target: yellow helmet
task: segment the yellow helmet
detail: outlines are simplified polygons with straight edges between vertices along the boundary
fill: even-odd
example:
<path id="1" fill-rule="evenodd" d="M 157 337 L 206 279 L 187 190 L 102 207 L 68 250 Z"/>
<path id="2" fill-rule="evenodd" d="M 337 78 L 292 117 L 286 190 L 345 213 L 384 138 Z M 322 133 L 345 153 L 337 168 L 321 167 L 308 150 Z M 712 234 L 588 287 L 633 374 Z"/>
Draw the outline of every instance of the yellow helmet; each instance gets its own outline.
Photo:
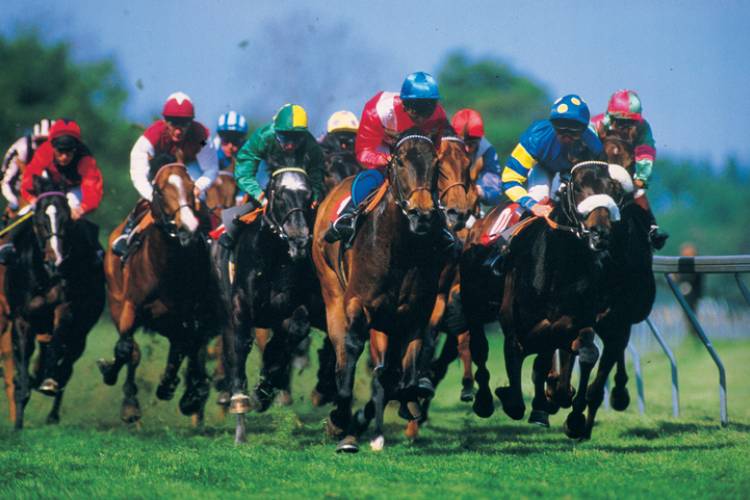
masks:
<path id="1" fill-rule="evenodd" d="M 351 111 L 343 110 L 342 111 L 338 111 L 332 114 L 327 123 L 327 133 L 344 131 L 353 132 L 357 132 L 359 127 L 359 120 Z"/>

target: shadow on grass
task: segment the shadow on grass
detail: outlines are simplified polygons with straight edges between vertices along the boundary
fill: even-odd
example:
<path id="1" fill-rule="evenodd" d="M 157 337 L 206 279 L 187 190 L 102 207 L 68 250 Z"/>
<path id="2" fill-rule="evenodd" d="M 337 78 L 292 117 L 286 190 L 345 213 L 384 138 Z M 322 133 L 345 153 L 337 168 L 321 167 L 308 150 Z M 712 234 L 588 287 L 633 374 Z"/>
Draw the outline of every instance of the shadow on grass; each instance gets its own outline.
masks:
<path id="1" fill-rule="evenodd" d="M 734 430 L 742 432 L 750 432 L 750 425 L 739 423 L 731 423 L 726 427 L 721 427 L 718 422 L 711 423 L 677 422 L 663 421 L 658 424 L 656 428 L 644 427 L 638 427 L 629 429 L 621 433 L 621 437 L 636 437 L 651 440 L 660 439 L 683 434 L 709 432 L 724 430 Z"/>

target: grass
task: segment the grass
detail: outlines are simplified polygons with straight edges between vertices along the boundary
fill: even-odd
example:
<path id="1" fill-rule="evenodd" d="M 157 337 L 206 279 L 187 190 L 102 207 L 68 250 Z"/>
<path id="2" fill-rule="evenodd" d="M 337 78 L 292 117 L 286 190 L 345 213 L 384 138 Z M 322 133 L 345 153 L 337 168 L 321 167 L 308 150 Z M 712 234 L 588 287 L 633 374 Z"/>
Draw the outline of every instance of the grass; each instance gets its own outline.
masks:
<path id="1" fill-rule="evenodd" d="M 750 374 L 750 340 L 716 344 L 727 369 L 730 425 L 721 429 L 718 419 L 718 375 L 703 347 L 687 344 L 676 348 L 680 371 L 682 416 L 672 419 L 668 363 L 660 353 L 643 357 L 647 415 L 636 412 L 634 378 L 631 371 L 631 407 L 626 412 L 602 411 L 591 442 L 575 442 L 565 438 L 561 428 L 566 412 L 553 416 L 550 430 L 511 421 L 499 410 L 488 420 L 474 417 L 469 406 L 458 401 L 460 369 L 454 364 L 432 407 L 431 420 L 413 445 L 403 437 L 403 423 L 389 407 L 386 417 L 386 450 L 376 454 L 365 445 L 357 456 L 334 454 L 334 443 L 324 437 L 322 423 L 329 409 L 312 409 L 308 399 L 315 371 L 313 366 L 294 382 L 295 405 L 248 416 L 248 445 L 233 446 L 233 418 L 222 418 L 211 396 L 204 428 L 195 431 L 176 408 L 182 388 L 172 402 L 156 401 L 154 391 L 165 362 L 165 341 L 160 337 L 138 336 L 144 355 L 139 374 L 140 400 L 144 416 L 140 430 L 119 422 L 120 388 L 104 386 L 93 362 L 99 357 L 110 357 L 116 334 L 106 319 L 89 336 L 89 345 L 66 392 L 59 426 L 48 426 L 43 423 L 52 401 L 35 392 L 27 410 L 26 428 L 18 434 L 7 420 L 7 401 L 0 397 L 0 498 L 67 497 L 150 498 L 175 497 L 380 497 L 401 498 L 538 497 L 615 497 L 746 498 L 750 493 Z M 505 379 L 500 362 L 500 346 L 497 335 L 492 342 L 493 387 Z M 359 377 L 357 391 L 361 397 L 368 393 L 365 377 Z M 257 373 L 257 357 L 253 356 L 251 378 Z M 530 394 L 529 376 L 524 377 L 526 393 Z M 321 342 L 317 332 L 314 346 Z"/>

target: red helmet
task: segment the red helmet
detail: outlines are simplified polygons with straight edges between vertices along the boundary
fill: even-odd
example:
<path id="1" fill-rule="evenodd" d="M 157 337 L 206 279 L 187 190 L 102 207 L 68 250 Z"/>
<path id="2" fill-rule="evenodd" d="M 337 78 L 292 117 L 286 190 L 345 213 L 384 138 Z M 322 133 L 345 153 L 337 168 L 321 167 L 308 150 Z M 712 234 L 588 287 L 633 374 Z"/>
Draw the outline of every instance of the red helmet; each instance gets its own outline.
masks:
<path id="1" fill-rule="evenodd" d="M 194 106 L 189 96 L 182 92 L 177 92 L 170 95 L 164 105 L 162 113 L 164 117 L 193 118 L 195 117 Z"/>
<path id="2" fill-rule="evenodd" d="M 484 136 L 484 127 L 482 117 L 478 111 L 471 109 L 462 109 L 454 114 L 451 121 L 451 125 L 458 135 L 464 138 L 471 137 L 480 138 Z"/>
<path id="3" fill-rule="evenodd" d="M 61 118 L 56 120 L 50 129 L 49 134 L 49 140 L 52 141 L 57 138 L 63 136 L 69 136 L 74 138 L 79 141 L 81 141 L 81 130 L 79 125 L 75 121 L 65 118 Z"/>
<path id="4" fill-rule="evenodd" d="M 614 118 L 642 121 L 642 108 L 640 99 L 635 91 L 624 89 L 616 91 L 610 98 L 607 108 L 607 113 Z"/>

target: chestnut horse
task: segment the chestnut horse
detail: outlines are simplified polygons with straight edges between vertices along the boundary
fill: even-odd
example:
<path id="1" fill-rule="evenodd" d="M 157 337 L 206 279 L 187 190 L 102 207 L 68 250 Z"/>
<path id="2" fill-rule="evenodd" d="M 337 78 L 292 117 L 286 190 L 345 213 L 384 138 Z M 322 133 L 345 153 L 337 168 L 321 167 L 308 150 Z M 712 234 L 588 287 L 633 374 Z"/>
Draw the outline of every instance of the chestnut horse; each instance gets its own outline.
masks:
<path id="1" fill-rule="evenodd" d="M 489 390 L 489 373 L 486 368 L 487 346 L 482 321 L 488 305 L 500 299 L 499 319 L 505 336 L 504 348 L 509 387 L 500 387 L 496 391 L 506 413 L 513 419 L 522 419 L 525 409 L 521 388 L 521 366 L 525 355 L 537 354 L 534 366 L 535 395 L 531 422 L 547 425 L 547 415 L 554 411 L 545 393 L 546 376 L 556 349 L 578 352 L 581 363 L 581 389 L 573 404 L 573 411 L 566 421 L 566 433 L 573 435 L 583 432 L 580 419 L 585 405 L 585 389 L 590 372 L 599 355 L 593 340 L 593 328 L 597 314 L 601 309 L 602 279 L 612 221 L 619 219 L 619 210 L 614 200 L 621 197 L 622 187 L 611 178 L 605 162 L 584 162 L 573 167 L 569 180 L 561 187 L 559 203 L 548 219 L 532 219 L 527 227 L 512 239 L 499 277 L 492 284 L 500 289 L 491 290 L 490 298 L 486 289 L 488 282 L 479 276 L 484 271 L 478 258 L 481 254 L 467 251 L 461 265 L 463 299 L 471 329 L 471 355 L 477 366 L 476 378 L 479 388 L 474 408 L 478 416 L 487 417 L 494 411 Z M 480 223 L 467 246 L 478 245 L 484 229 Z"/>
<path id="2" fill-rule="evenodd" d="M 97 228 L 89 221 L 72 219 L 64 188 L 43 177 L 34 177 L 34 191 L 37 196 L 31 223 L 27 223 L 14 238 L 18 254 L 17 262 L 7 268 L 6 292 L 9 308 L 9 317 L 12 322 L 14 360 L 16 371 L 14 396 L 16 405 L 15 428 L 23 428 L 24 412 L 33 384 L 40 392 L 55 397 L 53 407 L 47 418 L 47 423 L 57 423 L 64 390 L 71 377 L 74 363 L 83 353 L 87 336 L 99 318 L 104 306 L 104 278 L 101 266 L 101 249 L 96 236 Z M 40 352 L 34 376 L 29 373 L 29 362 L 35 349 L 35 341 L 39 341 Z"/>
<path id="3" fill-rule="evenodd" d="M 205 205 L 211 215 L 211 223 L 212 227 L 216 227 L 221 221 L 221 212 L 225 209 L 237 205 L 237 195 L 238 189 L 233 172 L 226 170 L 220 170 L 216 178 L 206 190 L 205 195 Z"/>
<path id="4" fill-rule="evenodd" d="M 161 166 L 152 178 L 153 198 L 147 216 L 154 222 L 143 229 L 140 247 L 123 262 L 112 253 L 111 242 L 121 233 L 124 223 L 117 227 L 110 236 L 110 246 L 105 257 L 110 313 L 120 336 L 115 348 L 114 361 L 98 361 L 106 385 L 115 385 L 121 367 L 127 364 L 127 377 L 123 386 L 124 397 L 120 417 L 127 423 L 137 422 L 142 416 L 136 393 L 135 373 L 140 360 L 140 349 L 133 336 L 140 326 L 168 337 L 170 344 L 167 365 L 156 394 L 159 399 L 171 400 L 179 383 L 178 370 L 186 356 L 188 360 L 186 388 L 179 405 L 183 415 L 193 415 L 193 423 L 201 422 L 209 388 L 205 367 L 205 348 L 208 341 L 225 328 L 228 314 L 220 298 L 218 278 L 212 265 L 206 240 L 199 230 L 198 208 L 193 192 L 194 185 L 183 163 L 172 163 Z"/>
<path id="5" fill-rule="evenodd" d="M 327 420 L 329 433 L 344 436 L 337 446 L 337 451 L 358 452 L 357 438 L 367 423 L 351 416 L 355 368 L 372 328 L 377 331 L 371 345 L 371 354 L 376 359 L 372 382 L 373 396 L 365 419 L 376 419 L 376 437 L 371 444 L 374 449 L 383 449 L 382 423 L 385 404 L 388 399 L 400 399 L 409 419 L 416 420 L 422 415 L 417 404 L 418 374 L 417 361 L 422 342 L 427 333 L 430 314 L 434 306 L 440 272 L 445 264 L 445 257 L 436 248 L 440 232 L 444 229 L 439 213 L 436 193 L 438 162 L 437 153 L 431 139 L 408 130 L 396 143 L 393 156 L 386 169 L 387 177 L 382 198 L 372 202 L 371 211 L 366 215 L 351 248 L 341 255 L 340 242 L 328 243 L 323 238 L 337 204 L 350 193 L 352 180 L 348 179 L 332 190 L 320 206 L 316 219 L 312 253 L 326 308 L 327 330 L 336 358 L 335 377 L 337 390 L 334 409 Z"/>

